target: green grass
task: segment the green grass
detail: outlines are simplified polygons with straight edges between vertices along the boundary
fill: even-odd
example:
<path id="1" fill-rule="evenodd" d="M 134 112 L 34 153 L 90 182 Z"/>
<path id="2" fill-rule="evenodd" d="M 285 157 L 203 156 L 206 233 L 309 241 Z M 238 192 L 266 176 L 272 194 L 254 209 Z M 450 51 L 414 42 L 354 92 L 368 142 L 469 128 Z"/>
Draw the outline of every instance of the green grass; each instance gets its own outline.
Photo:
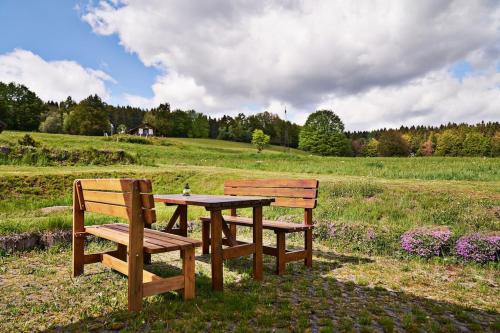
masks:
<path id="1" fill-rule="evenodd" d="M 31 133 L 34 139 L 43 146 L 65 149 L 123 149 L 138 158 L 139 164 L 133 165 L 44 167 L 24 165 L 0 165 L 0 235 L 27 232 L 40 232 L 57 229 L 69 229 L 71 225 L 71 213 L 43 214 L 40 209 L 51 205 L 71 205 L 71 184 L 75 178 L 114 177 L 143 177 L 152 179 L 155 193 L 180 193 L 185 182 L 189 182 L 193 193 L 222 194 L 224 180 L 230 178 L 318 178 L 320 182 L 320 196 L 314 217 L 318 225 L 315 236 L 327 239 L 333 248 L 369 254 L 397 254 L 399 249 L 399 236 L 408 229 L 426 225 L 450 226 L 455 238 L 466 233 L 481 231 L 500 231 L 500 159 L 486 158 L 332 158 L 311 156 L 297 150 L 286 152 L 280 147 L 271 147 L 259 155 L 251 145 L 217 140 L 165 138 L 151 140 L 151 144 L 117 142 L 101 137 L 88 137 Z M 302 217 L 301 211 L 275 208 L 264 210 L 267 218 L 284 218 L 300 221 Z M 0 135 L 1 141 L 14 143 L 25 134 L 18 132 L 5 132 Z M 159 207 L 159 221 L 163 222 L 169 218 L 170 210 Z M 200 209 L 189 209 L 189 220 L 195 220 L 204 212 Z M 111 219 L 95 216 L 88 223 L 105 223 Z M 325 233 L 331 224 L 335 225 L 335 238 Z M 368 233 L 377 235 L 374 239 L 367 239 Z"/>
<path id="2" fill-rule="evenodd" d="M 2 285 L 0 296 L 0 332 L 63 331 L 160 331 L 167 330 L 183 332 L 210 331 L 214 332 L 233 331 L 239 332 L 260 331 L 303 331 L 307 330 L 324 332 L 377 331 L 443 331 L 455 332 L 463 328 L 473 331 L 495 332 L 499 324 L 499 288 L 500 278 L 495 268 L 474 266 L 449 266 L 427 261 L 410 260 L 405 263 L 407 269 L 402 270 L 400 260 L 383 257 L 340 254 L 318 242 L 316 246 L 313 270 L 306 269 L 301 262 L 289 264 L 285 276 L 274 276 L 274 259 L 265 256 L 264 279 L 260 284 L 252 280 L 250 257 L 225 261 L 225 291 L 221 293 L 211 291 L 209 257 L 197 251 L 196 270 L 197 297 L 192 301 L 184 302 L 179 294 L 174 292 L 144 299 L 144 310 L 139 316 L 126 313 L 126 278 L 98 264 L 86 265 L 84 276 L 70 278 L 70 250 L 66 247 L 54 247 L 47 251 L 36 251 L 0 258 L 0 278 Z M 153 263 L 149 269 L 162 276 L 176 275 L 181 266 L 178 253 L 153 255 Z M 86 251 L 93 252 L 109 249 L 108 243 L 91 243 Z M 193 237 L 200 237 L 199 228 L 195 228 Z M 244 231 L 240 237 L 247 239 L 252 236 Z M 291 245 L 301 245 L 292 239 Z M 272 240 L 267 234 L 266 241 Z"/>

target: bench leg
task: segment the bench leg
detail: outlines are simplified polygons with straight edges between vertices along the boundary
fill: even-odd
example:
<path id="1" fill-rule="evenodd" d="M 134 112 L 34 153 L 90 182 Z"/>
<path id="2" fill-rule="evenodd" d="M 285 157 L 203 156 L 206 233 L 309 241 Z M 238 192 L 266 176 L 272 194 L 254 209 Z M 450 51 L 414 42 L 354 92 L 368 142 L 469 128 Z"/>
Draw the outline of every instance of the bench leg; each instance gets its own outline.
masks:
<path id="1" fill-rule="evenodd" d="M 305 243 L 306 257 L 304 260 L 304 264 L 308 267 L 312 267 L 312 229 L 305 231 Z"/>
<path id="2" fill-rule="evenodd" d="M 184 300 L 193 299 L 195 296 L 195 251 L 194 247 L 183 250 L 183 265 L 184 285 L 184 289 L 183 296 Z"/>
<path id="3" fill-rule="evenodd" d="M 236 240 L 237 234 L 237 225 L 235 224 L 231 224 L 229 225 L 230 231 L 230 232 L 234 240 Z"/>
<path id="4" fill-rule="evenodd" d="M 209 254 L 209 250 L 210 244 L 209 239 L 210 241 L 210 223 L 206 221 L 203 221 L 202 224 L 202 243 L 203 241 L 202 248 L 202 253 L 205 254 Z"/>
<path id="5" fill-rule="evenodd" d="M 287 235 L 283 232 L 276 232 L 277 238 L 277 247 L 276 268 L 276 274 L 280 275 L 284 274 L 286 267 L 285 255 L 286 251 L 286 244 L 285 240 Z"/>
<path id="6" fill-rule="evenodd" d="M 84 238 L 82 237 L 75 237 L 73 234 L 73 238 L 72 261 L 72 267 L 73 265 L 72 273 L 73 277 L 75 277 L 83 274 L 84 272 Z"/>

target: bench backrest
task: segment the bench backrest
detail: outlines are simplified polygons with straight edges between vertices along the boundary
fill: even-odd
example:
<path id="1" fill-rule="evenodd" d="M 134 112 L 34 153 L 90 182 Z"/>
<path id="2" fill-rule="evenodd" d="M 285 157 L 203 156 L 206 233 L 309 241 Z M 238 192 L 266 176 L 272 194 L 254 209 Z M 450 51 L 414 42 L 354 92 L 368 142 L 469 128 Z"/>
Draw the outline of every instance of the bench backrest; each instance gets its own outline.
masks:
<path id="1" fill-rule="evenodd" d="M 76 205 L 83 211 L 99 213 L 118 217 L 126 219 L 130 222 L 137 218 L 141 219 L 144 223 L 151 224 L 156 222 L 156 216 L 151 181 L 142 179 L 81 179 L 74 182 L 75 198 L 77 201 Z"/>
<path id="2" fill-rule="evenodd" d="M 312 179 L 253 179 L 251 180 L 226 180 L 224 184 L 224 195 L 231 195 L 258 196 L 274 197 L 276 201 L 270 205 L 274 206 L 296 208 L 312 209 L 316 207 L 319 181 Z"/>

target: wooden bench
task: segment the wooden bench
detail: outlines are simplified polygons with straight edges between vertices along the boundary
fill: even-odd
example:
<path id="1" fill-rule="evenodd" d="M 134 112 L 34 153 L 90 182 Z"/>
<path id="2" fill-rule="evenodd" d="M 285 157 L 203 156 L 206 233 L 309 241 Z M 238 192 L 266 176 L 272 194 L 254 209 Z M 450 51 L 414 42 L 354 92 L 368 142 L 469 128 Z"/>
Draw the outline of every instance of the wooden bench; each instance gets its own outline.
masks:
<path id="1" fill-rule="evenodd" d="M 286 263 L 291 261 L 304 260 L 305 266 L 312 267 L 312 234 L 313 228 L 312 211 L 316 206 L 319 182 L 311 179 L 263 179 L 261 180 L 227 180 L 224 184 L 224 195 L 262 196 L 275 198 L 275 202 L 271 204 L 273 206 L 304 209 L 304 220 L 302 224 L 268 220 L 263 220 L 263 229 L 273 230 L 277 237 L 277 247 L 263 246 L 263 253 L 277 257 L 276 268 L 277 274 L 284 274 Z M 223 216 L 223 218 L 230 227 L 230 231 L 233 239 L 236 239 L 236 226 L 252 226 L 252 219 L 244 217 L 237 216 L 236 209 L 231 209 L 231 216 Z M 299 250 L 291 251 L 286 249 L 285 239 L 287 233 L 293 233 L 296 232 L 304 232 L 305 245 L 303 250 Z M 209 253 L 210 235 L 210 217 L 201 217 L 202 224 L 203 252 L 205 254 Z M 229 241 L 224 238 L 223 242 Z M 236 241 L 239 243 L 244 244 L 244 242 Z"/>
<path id="2" fill-rule="evenodd" d="M 156 221 L 156 216 L 151 182 L 147 180 L 127 179 L 83 179 L 74 181 L 73 199 L 73 277 L 84 273 L 84 265 L 99 262 L 119 272 L 128 276 L 128 311 L 142 311 L 142 298 L 182 288 L 184 299 L 195 298 L 195 247 L 200 246 L 202 242 L 177 235 L 169 234 L 150 229 L 150 225 Z M 143 269 L 144 261 L 144 253 L 149 254 L 173 251 L 181 251 L 183 262 L 182 274 L 174 277 L 163 278 Z M 102 253 L 84 254 L 84 240 L 87 235 L 93 235 L 117 243 L 117 250 Z M 85 212 L 93 212 L 117 217 L 127 220 L 127 224 L 120 223 L 90 226 L 84 227 L 84 220 Z"/>

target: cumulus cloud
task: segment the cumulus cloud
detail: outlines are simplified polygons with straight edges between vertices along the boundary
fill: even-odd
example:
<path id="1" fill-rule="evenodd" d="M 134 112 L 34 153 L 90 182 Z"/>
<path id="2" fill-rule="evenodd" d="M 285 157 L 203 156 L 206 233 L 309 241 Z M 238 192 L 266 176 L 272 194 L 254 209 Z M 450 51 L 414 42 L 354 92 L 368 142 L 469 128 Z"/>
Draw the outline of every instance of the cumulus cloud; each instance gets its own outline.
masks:
<path id="1" fill-rule="evenodd" d="M 89 68 L 85 68 L 76 62 L 64 60 L 60 61 L 47 61 L 32 52 L 20 49 L 17 49 L 12 52 L 0 55 L 0 81 L 5 82 L 14 82 L 23 84 L 35 92 L 38 96 L 44 100 L 49 100 L 60 101 L 65 99 L 69 96 L 78 101 L 92 94 L 97 94 L 106 100 L 110 97 L 105 85 L 105 81 L 115 82 L 109 75 L 102 71 Z"/>
<path id="2" fill-rule="evenodd" d="M 300 120 L 327 100 L 338 102 L 370 97 L 376 91 L 410 91 L 414 85 L 420 83 L 421 89 L 445 89 L 451 86 L 463 93 L 456 95 L 473 94 L 479 88 L 445 75 L 446 68 L 458 61 L 468 61 L 486 76 L 481 80 L 491 83 L 492 68 L 496 68 L 500 54 L 500 6 L 497 1 L 441 0 L 415 1 L 411 0 L 349 1 L 318 0 L 314 1 L 289 0 L 233 1 L 216 0 L 212 1 L 115 0 L 102 2 L 96 7 L 90 7 L 83 17 L 96 33 L 106 35 L 117 34 L 125 49 L 136 54 L 145 65 L 158 67 L 162 72 L 153 87 L 155 97 L 147 101 L 131 95 L 136 102 L 154 103 L 167 98 L 174 105 L 192 106 L 203 112 L 236 112 L 248 105 L 259 105 L 264 108 L 278 101 L 286 103 L 293 119 Z M 391 116 L 392 105 L 407 106 L 400 94 L 394 93 L 391 99 L 374 103 L 373 98 L 357 105 L 371 105 L 373 113 L 394 126 L 416 116 L 398 109 L 395 117 Z M 428 104 L 428 114 L 420 116 L 426 121 L 443 119 L 444 99 L 437 97 L 432 99 L 435 104 Z M 456 120 L 481 120 L 478 114 L 484 110 L 461 107 L 461 103 L 454 103 L 460 115 Z M 345 110 L 348 119 L 362 117 L 368 111 L 359 109 Z M 443 84 L 423 84 L 433 78 Z M 481 89 L 491 90 L 499 87 L 481 85 Z M 484 98 L 497 94 L 484 92 Z M 424 95 L 432 92 L 420 90 Z M 447 94 L 444 90 L 436 95 Z"/>

